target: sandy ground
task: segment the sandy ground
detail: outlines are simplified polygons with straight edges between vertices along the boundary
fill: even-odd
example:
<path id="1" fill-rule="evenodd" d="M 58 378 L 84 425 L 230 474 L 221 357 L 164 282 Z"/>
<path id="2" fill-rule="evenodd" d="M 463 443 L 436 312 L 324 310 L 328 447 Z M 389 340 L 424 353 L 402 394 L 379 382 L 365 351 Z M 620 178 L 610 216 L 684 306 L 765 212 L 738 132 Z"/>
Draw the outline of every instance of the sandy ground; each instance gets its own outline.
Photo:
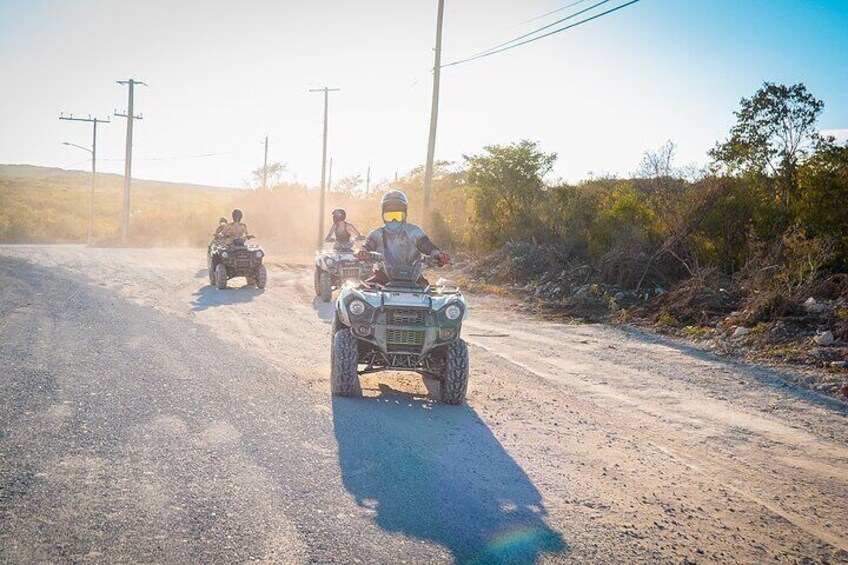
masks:
<path id="1" fill-rule="evenodd" d="M 391 552 L 362 555 L 364 561 L 393 561 L 404 555 L 417 562 L 487 562 L 512 545 L 532 549 L 514 562 L 640 563 L 848 563 L 848 406 L 796 387 L 764 369 L 725 361 L 679 344 L 612 327 L 542 322 L 516 313 L 507 302 L 492 296 L 469 296 L 471 315 L 462 329 L 472 354 L 468 406 L 456 408 L 438 405 L 430 389 L 439 386 L 411 374 L 378 374 L 363 378 L 364 399 L 334 401 L 328 393 L 331 306 L 314 300 L 311 270 L 302 263 L 268 257 L 269 281 L 267 290 L 240 288 L 243 278 L 222 292 L 208 285 L 203 249 L 129 250 L 23 246 L 0 248 L 0 257 L 15 258 L 65 274 L 189 328 L 196 327 L 279 372 L 279 378 L 262 384 L 266 395 L 303 399 L 316 426 L 313 450 L 322 451 L 321 467 L 339 491 L 333 499 L 363 523 L 359 532 L 379 531 Z M 453 477 L 464 502 L 445 519 L 432 499 L 395 474 L 414 460 L 415 473 Z M 316 560 L 312 538 L 304 534 L 297 516 L 290 513 L 276 533 L 303 549 L 304 560 Z M 213 432 L 237 443 L 245 431 L 229 422 Z M 479 534 L 460 535 L 421 524 L 441 521 L 456 530 L 477 526 Z M 261 408 L 245 403 L 242 416 L 262 418 Z M 270 561 L 301 561 L 295 549 L 285 557 L 266 558 Z M 446 498 L 453 491 L 420 478 Z M 317 512 L 326 495 L 313 500 Z"/>

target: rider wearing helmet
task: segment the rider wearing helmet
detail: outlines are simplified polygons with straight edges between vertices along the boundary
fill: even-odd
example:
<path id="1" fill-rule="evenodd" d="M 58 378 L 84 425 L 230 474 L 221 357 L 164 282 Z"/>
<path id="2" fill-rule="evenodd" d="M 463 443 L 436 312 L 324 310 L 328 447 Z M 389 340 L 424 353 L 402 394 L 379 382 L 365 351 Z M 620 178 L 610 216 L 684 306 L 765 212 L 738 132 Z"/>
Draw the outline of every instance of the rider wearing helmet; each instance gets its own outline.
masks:
<path id="1" fill-rule="evenodd" d="M 380 252 L 385 263 L 392 266 L 411 266 L 422 254 L 434 257 L 444 264 L 450 261 L 449 255 L 438 248 L 421 228 L 407 221 L 408 199 L 402 191 L 392 190 L 382 196 L 381 207 L 383 226 L 372 231 L 368 236 L 362 250 L 357 254 L 361 260 L 366 260 L 369 252 Z M 369 280 L 378 284 L 385 284 L 389 282 L 389 276 L 381 269 L 377 269 Z M 426 279 L 421 278 L 421 284 L 427 284 Z"/>
<path id="2" fill-rule="evenodd" d="M 352 246 L 351 241 L 352 236 L 358 239 L 363 236 L 354 225 L 346 221 L 346 210 L 339 208 L 332 211 L 333 224 L 325 238 L 326 242 L 336 241 L 336 249 L 350 250 Z"/>
<path id="3" fill-rule="evenodd" d="M 242 223 L 243 215 L 242 209 L 233 209 L 232 216 L 232 223 L 228 224 L 226 228 L 222 232 L 222 236 L 226 238 L 245 238 L 249 232 L 246 224 Z"/>

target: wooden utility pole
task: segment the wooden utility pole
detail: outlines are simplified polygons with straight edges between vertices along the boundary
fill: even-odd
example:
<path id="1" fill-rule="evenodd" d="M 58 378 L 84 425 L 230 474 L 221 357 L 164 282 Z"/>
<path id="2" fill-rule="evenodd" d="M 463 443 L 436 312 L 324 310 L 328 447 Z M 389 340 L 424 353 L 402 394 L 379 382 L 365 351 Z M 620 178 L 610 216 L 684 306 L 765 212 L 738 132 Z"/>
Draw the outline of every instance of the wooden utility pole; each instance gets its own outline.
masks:
<path id="1" fill-rule="evenodd" d="M 370 187 L 371 171 L 371 167 L 372 166 L 368 165 L 366 177 L 366 195 L 367 197 L 370 193 Z"/>
<path id="2" fill-rule="evenodd" d="M 267 191 L 267 182 L 268 160 L 268 137 L 266 134 L 264 145 L 264 160 L 262 176 L 262 185 L 263 191 Z"/>
<path id="3" fill-rule="evenodd" d="M 423 204 L 423 223 L 425 227 L 429 227 L 429 203 L 433 172 L 434 159 L 438 114 L 440 79 L 442 34 L 444 6 L 444 0 L 438 0 L 438 7 L 435 54 L 435 60 L 433 70 L 433 88 L 428 145 L 427 158 L 425 166 Z"/>
<path id="4" fill-rule="evenodd" d="M 114 112 L 114 116 L 127 118 L 127 126 L 125 158 L 125 168 L 123 198 L 123 206 L 121 230 L 121 242 L 125 245 L 128 241 L 130 216 L 130 198 L 132 166 L 132 146 L 133 124 L 134 119 L 143 119 L 142 114 L 134 115 L 133 111 L 134 97 L 134 86 L 138 84 L 148 86 L 144 83 L 133 79 L 129 79 L 124 81 L 115 81 L 119 84 L 128 85 L 128 104 L 126 113 L 122 113 Z"/>
<path id="5" fill-rule="evenodd" d="M 328 96 L 329 92 L 335 92 L 341 90 L 337 88 L 332 89 L 327 87 L 320 89 L 310 89 L 310 92 L 324 92 L 324 111 L 323 134 L 322 168 L 321 175 L 321 189 L 319 211 L 318 236 L 318 249 L 323 248 L 324 230 L 324 215 L 326 192 L 326 173 L 328 118 Z"/>
<path id="6" fill-rule="evenodd" d="M 327 182 L 327 192 L 331 192 L 332 190 L 332 182 L 333 162 L 333 158 L 331 157 L 329 161 L 328 179 Z"/>
<path id="7" fill-rule="evenodd" d="M 62 142 L 66 145 L 76 147 L 90 153 L 92 158 L 91 167 L 92 172 L 90 193 L 87 238 L 87 244 L 91 246 L 93 238 L 94 212 L 94 197 L 96 182 L 96 158 L 97 126 L 98 123 L 110 123 L 110 119 L 101 120 L 95 117 L 93 119 L 89 114 L 88 118 L 78 118 L 71 115 L 67 117 L 62 113 L 58 119 L 62 120 L 79 121 L 92 123 L 93 129 L 92 146 L 90 150 L 81 146 L 66 142 Z"/>

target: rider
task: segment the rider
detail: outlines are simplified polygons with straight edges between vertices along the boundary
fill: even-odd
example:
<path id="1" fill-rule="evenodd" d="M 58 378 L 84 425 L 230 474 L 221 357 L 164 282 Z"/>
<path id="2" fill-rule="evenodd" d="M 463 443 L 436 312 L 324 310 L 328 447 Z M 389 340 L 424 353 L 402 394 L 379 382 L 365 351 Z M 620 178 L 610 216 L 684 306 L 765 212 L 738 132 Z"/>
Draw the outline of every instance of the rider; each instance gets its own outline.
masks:
<path id="1" fill-rule="evenodd" d="M 245 238 L 249 233 L 246 224 L 242 223 L 243 214 L 242 210 L 237 208 L 232 211 L 232 223 L 230 223 L 221 231 L 221 236 L 225 238 Z"/>
<path id="2" fill-rule="evenodd" d="M 330 229 L 325 238 L 326 242 L 336 241 L 335 249 L 339 250 L 350 250 L 352 246 L 351 241 L 352 236 L 358 239 L 363 236 L 354 225 L 346 221 L 346 210 L 338 208 L 332 211 L 333 226 Z"/>
<path id="3" fill-rule="evenodd" d="M 382 197 L 381 203 L 382 219 L 385 225 L 374 230 L 369 234 L 363 247 L 357 255 L 360 260 L 367 260 L 369 251 L 382 253 L 384 263 L 393 266 L 410 266 L 418 260 L 422 254 L 436 258 L 441 264 L 447 264 L 450 260 L 450 256 L 437 247 L 420 227 L 406 221 L 407 217 L 408 199 L 402 191 L 391 190 Z M 368 282 L 386 285 L 390 280 L 383 268 L 377 268 Z M 430 284 L 422 275 L 418 282 L 423 285 Z"/>
<path id="4" fill-rule="evenodd" d="M 226 217 L 220 217 L 218 226 L 213 236 L 216 239 L 222 236 L 223 231 L 228 226 L 228 221 Z"/>

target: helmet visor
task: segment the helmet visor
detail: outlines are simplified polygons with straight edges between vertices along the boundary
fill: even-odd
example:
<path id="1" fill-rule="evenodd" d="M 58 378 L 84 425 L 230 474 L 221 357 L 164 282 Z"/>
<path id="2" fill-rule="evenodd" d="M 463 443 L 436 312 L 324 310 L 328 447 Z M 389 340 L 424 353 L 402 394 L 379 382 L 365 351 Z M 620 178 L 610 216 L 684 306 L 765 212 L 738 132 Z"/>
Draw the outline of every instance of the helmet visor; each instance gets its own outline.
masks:
<path id="1" fill-rule="evenodd" d="M 384 223 L 398 222 L 402 222 L 405 220 L 406 214 L 404 211 L 384 211 L 382 216 Z"/>

